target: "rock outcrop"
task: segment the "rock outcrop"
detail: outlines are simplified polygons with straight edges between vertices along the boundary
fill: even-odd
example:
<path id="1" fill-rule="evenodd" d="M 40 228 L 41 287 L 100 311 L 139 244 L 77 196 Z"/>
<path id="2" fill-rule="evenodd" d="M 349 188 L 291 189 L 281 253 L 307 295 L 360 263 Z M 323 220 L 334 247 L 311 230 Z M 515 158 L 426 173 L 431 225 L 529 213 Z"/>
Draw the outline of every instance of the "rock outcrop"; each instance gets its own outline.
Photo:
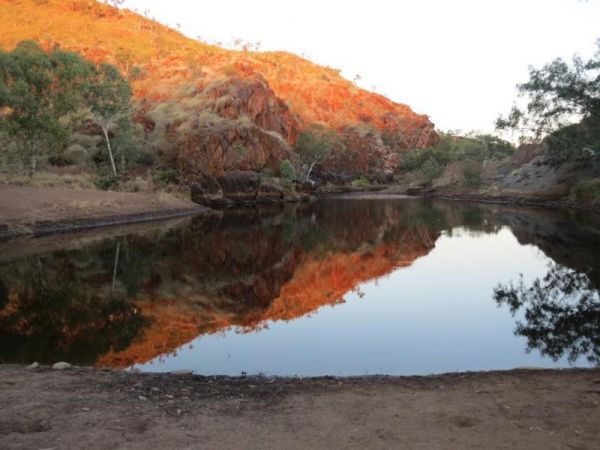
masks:
<path id="1" fill-rule="evenodd" d="M 262 178 L 257 194 L 256 199 L 257 203 L 278 203 L 286 199 L 285 191 L 283 187 L 278 181 L 278 180 L 266 178 Z"/>
<path id="2" fill-rule="evenodd" d="M 264 78 L 259 74 L 253 74 L 246 78 L 237 75 L 214 82 L 208 85 L 201 93 L 202 102 L 199 109 L 213 112 L 225 119 L 236 120 L 242 117 L 246 117 L 254 124 L 262 129 L 275 132 L 290 144 L 294 143 L 298 136 L 300 126 L 297 117 L 279 97 L 273 92 Z"/>
<path id="3" fill-rule="evenodd" d="M 204 121 L 198 120 L 178 141 L 176 145 L 177 155 L 176 159 L 178 168 L 183 178 L 191 185 L 204 176 L 220 177 L 229 172 L 237 170 L 260 172 L 267 169 L 273 173 L 278 172 L 281 161 L 289 155 L 291 150 L 287 144 L 279 135 L 267 131 L 247 121 L 242 120 L 234 121 L 216 117 Z"/>
<path id="4" fill-rule="evenodd" d="M 260 186 L 260 176 L 258 173 L 250 171 L 234 171 L 226 174 L 219 180 L 223 194 L 227 198 L 237 203 L 251 202 L 255 200 Z"/>
<path id="5" fill-rule="evenodd" d="M 192 200 L 199 204 L 215 207 L 221 207 L 236 204 L 269 203 L 277 203 L 287 200 L 302 200 L 304 196 L 292 197 L 286 194 L 278 179 L 267 177 L 262 177 L 259 173 L 251 171 L 231 171 L 218 178 L 207 177 L 192 184 L 191 189 Z"/>

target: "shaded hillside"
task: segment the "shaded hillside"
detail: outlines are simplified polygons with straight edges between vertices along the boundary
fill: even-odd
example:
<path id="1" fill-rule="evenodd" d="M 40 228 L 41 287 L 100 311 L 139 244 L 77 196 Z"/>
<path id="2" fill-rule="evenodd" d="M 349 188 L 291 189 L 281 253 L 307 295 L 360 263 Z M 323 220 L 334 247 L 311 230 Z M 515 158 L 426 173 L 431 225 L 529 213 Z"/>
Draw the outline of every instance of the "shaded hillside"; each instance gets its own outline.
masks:
<path id="1" fill-rule="evenodd" d="M 350 175 L 390 173 L 395 169 L 398 151 L 409 148 L 420 148 L 437 142 L 437 135 L 427 116 L 415 114 L 408 106 L 395 103 L 382 96 L 362 90 L 340 76 L 337 70 L 319 66 L 292 54 L 277 52 L 230 51 L 192 40 L 171 29 L 126 10 L 119 10 L 91 0 L 0 0 L 0 21 L 3 25 L 0 46 L 9 50 L 22 40 L 35 40 L 48 49 L 57 46 L 79 52 L 89 59 L 116 64 L 131 81 L 138 109 L 135 120 L 143 126 L 146 137 L 165 158 L 173 157 L 170 153 L 180 154 L 179 167 L 189 183 L 205 176 L 217 176 L 234 169 L 278 172 L 281 160 L 288 157 L 300 131 L 318 124 L 336 131 L 340 138 L 334 149 L 339 154 L 351 154 L 347 159 L 339 157 L 329 170 L 346 172 Z M 198 174 L 193 161 L 201 161 L 204 173 Z"/>

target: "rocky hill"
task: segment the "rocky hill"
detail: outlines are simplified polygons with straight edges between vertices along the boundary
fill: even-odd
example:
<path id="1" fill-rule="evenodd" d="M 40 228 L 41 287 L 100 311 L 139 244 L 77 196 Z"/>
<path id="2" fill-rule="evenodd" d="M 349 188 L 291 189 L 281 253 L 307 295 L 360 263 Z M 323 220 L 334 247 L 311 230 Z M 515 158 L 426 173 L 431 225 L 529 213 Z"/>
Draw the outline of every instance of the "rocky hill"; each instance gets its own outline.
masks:
<path id="1" fill-rule="evenodd" d="M 171 154 L 187 182 L 192 183 L 205 176 L 218 177 L 232 170 L 242 170 L 278 172 L 281 161 L 290 156 L 299 133 L 316 125 L 335 132 L 337 137 L 333 156 L 322 170 L 348 177 L 389 175 L 397 166 L 398 155 L 403 149 L 424 147 L 436 143 L 439 138 L 427 116 L 416 114 L 407 106 L 359 88 L 341 76 L 338 70 L 320 66 L 292 54 L 281 52 L 232 51 L 190 39 L 174 30 L 127 10 L 122 10 L 91 0 L 0 0 L 0 46 L 7 51 L 23 40 L 35 40 L 48 50 L 57 46 L 80 53 L 88 59 L 115 64 L 131 80 L 136 106 L 136 119 L 157 152 Z"/>

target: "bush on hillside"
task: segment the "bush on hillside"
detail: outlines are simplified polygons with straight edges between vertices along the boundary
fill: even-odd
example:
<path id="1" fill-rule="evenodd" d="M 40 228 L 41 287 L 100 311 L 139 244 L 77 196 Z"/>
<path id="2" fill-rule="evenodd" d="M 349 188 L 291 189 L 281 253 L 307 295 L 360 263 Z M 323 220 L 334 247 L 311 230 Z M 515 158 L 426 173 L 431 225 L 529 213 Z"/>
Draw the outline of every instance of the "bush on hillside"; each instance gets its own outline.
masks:
<path id="1" fill-rule="evenodd" d="M 406 152 L 401 156 L 400 169 L 406 172 L 421 170 L 429 182 L 438 177 L 450 162 L 477 162 L 480 166 L 483 161 L 490 160 L 503 160 L 514 154 L 515 148 L 512 144 L 495 136 L 487 135 L 460 136 L 450 133 L 442 133 L 440 144 L 436 147 L 429 147 L 422 149 L 414 149 Z"/>
<path id="2" fill-rule="evenodd" d="M 589 203 L 600 204 L 600 178 L 596 178 L 594 179 L 585 181 L 581 181 L 574 185 L 571 189 L 571 197 L 575 197 L 573 199 L 579 202 Z"/>
<path id="3" fill-rule="evenodd" d="M 426 180 L 430 182 L 440 176 L 442 171 L 442 167 L 437 161 L 434 157 L 430 157 L 427 161 L 425 161 L 421 167 L 422 172 Z"/>
<path id="4" fill-rule="evenodd" d="M 97 188 L 103 190 L 112 190 L 119 186 L 120 181 L 119 177 L 110 173 L 99 177 L 94 183 Z"/>
<path id="5" fill-rule="evenodd" d="M 462 172 L 464 185 L 472 188 L 481 186 L 482 182 L 482 166 L 480 162 L 476 161 L 465 161 L 462 165 Z"/>
<path id="6" fill-rule="evenodd" d="M 326 159 L 330 156 L 335 137 L 334 133 L 330 130 L 324 127 L 313 126 L 311 129 L 303 131 L 300 135 L 297 141 L 294 149 L 297 156 L 300 161 L 300 170 L 303 181 L 311 181 L 311 175 L 315 169 Z"/>
<path id="7" fill-rule="evenodd" d="M 353 186 L 358 187 L 366 187 L 370 185 L 370 183 L 368 179 L 366 177 L 362 176 L 353 181 L 352 184 Z"/>
<path id="8" fill-rule="evenodd" d="M 296 178 L 296 171 L 293 165 L 290 160 L 286 159 L 282 161 L 280 168 L 281 178 L 284 184 L 290 186 L 295 182 Z"/>

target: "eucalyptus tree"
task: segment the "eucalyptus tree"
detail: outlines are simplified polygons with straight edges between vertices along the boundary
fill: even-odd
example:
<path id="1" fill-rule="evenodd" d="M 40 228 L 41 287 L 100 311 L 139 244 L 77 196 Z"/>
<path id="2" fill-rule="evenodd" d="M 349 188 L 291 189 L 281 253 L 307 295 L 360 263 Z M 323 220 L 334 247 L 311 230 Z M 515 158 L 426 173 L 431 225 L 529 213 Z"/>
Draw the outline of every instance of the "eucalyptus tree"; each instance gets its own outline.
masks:
<path id="1" fill-rule="evenodd" d="M 312 183 L 311 176 L 315 168 L 331 155 L 334 137 L 332 133 L 324 128 L 320 127 L 313 127 L 301 133 L 297 141 L 295 148 L 295 152 L 300 161 L 300 170 L 304 181 Z"/>
<path id="2" fill-rule="evenodd" d="M 88 116 L 94 123 L 100 127 L 105 143 L 113 175 L 118 176 L 115 160 L 115 153 L 110 137 L 111 133 L 121 130 L 129 130 L 131 111 L 130 107 L 131 95 L 131 89 L 129 84 L 116 67 L 109 64 L 101 64 L 96 68 L 88 86 L 88 92 L 87 99 L 89 110 Z M 123 161 L 125 155 L 121 154 Z"/>
<path id="3" fill-rule="evenodd" d="M 537 141 L 549 135 L 554 145 L 564 152 L 571 151 L 577 148 L 592 156 L 600 156 L 600 38 L 597 42 L 597 49 L 594 55 L 586 61 L 579 56 L 573 56 L 571 63 L 559 58 L 539 69 L 530 67 L 529 72 L 529 81 L 517 86 L 520 96 L 526 98 L 526 107 L 514 106 L 508 116 L 499 118 L 496 123 L 497 129 L 511 129 L 520 131 Z M 577 120 L 582 126 L 565 130 L 562 134 L 556 131 Z"/>
<path id="4" fill-rule="evenodd" d="M 16 143 L 19 149 L 20 168 L 22 171 L 25 159 L 29 159 L 31 175 L 35 172 L 40 156 L 64 145 L 68 139 L 72 123 L 76 120 L 85 100 L 82 87 L 93 70 L 93 65 L 75 54 L 57 49 L 46 53 L 35 42 L 25 41 L 20 43 L 10 52 L 0 51 L 0 130 Z"/>

